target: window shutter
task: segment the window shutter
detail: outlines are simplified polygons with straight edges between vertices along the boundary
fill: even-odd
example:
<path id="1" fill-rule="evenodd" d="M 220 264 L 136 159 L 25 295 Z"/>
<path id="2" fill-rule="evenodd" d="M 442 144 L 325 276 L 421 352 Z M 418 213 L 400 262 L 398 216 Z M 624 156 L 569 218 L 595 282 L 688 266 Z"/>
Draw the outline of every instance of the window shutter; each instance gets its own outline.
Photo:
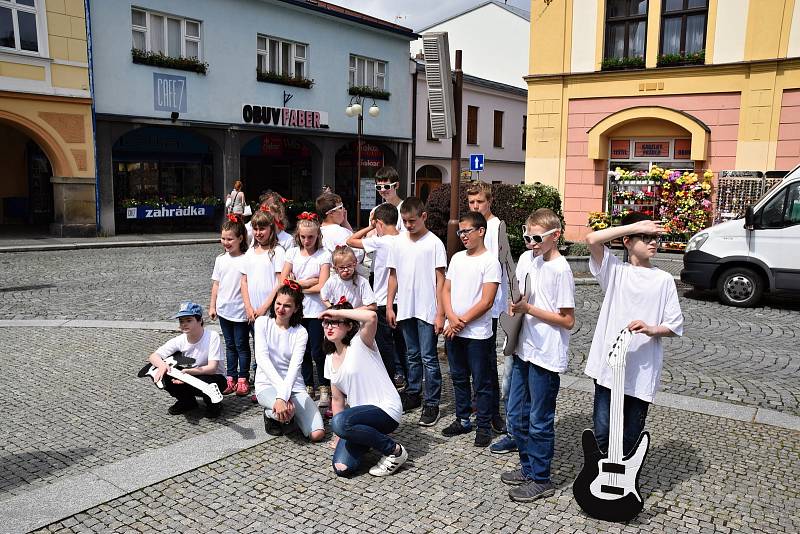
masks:
<path id="1" fill-rule="evenodd" d="M 449 46 L 446 32 L 432 32 L 423 34 L 423 47 L 425 59 L 425 69 L 429 98 L 430 127 L 433 139 L 452 138 L 455 133 L 455 122 L 453 96 L 453 87 L 450 67 Z"/>

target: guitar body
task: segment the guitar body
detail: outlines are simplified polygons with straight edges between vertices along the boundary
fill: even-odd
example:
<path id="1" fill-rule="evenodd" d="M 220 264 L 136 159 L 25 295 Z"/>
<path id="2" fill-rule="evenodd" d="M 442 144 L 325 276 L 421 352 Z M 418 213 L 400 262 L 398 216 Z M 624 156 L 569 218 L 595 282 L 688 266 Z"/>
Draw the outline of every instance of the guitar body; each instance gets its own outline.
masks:
<path id="1" fill-rule="evenodd" d="M 601 452 L 591 429 L 585 429 L 582 435 L 582 446 L 584 454 L 584 466 L 573 484 L 573 493 L 577 503 L 589 516 L 602 520 L 616 522 L 625 522 L 634 518 L 642 509 L 644 503 L 639 490 L 639 476 L 649 445 L 649 432 L 642 432 L 631 453 L 617 463 L 610 462 L 607 455 Z"/>

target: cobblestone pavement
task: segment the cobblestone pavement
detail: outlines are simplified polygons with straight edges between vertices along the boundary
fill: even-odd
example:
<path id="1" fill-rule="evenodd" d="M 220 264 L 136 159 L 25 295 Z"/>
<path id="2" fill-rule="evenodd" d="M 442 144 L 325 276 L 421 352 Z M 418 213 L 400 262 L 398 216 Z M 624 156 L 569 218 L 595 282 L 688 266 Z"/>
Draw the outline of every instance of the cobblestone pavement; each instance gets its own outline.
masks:
<path id="1" fill-rule="evenodd" d="M 432 429 L 415 426 L 416 414 L 407 416 L 397 435 L 409 450 L 411 462 L 394 476 L 377 480 L 364 472 L 378 457 L 369 456 L 360 475 L 350 479 L 336 479 L 330 468 L 331 451 L 325 444 L 311 445 L 297 439 L 279 438 L 57 522 L 38 532 L 387 532 L 571 532 L 593 533 L 608 532 L 800 532 L 799 433 L 746 423 L 653 406 L 647 421 L 653 439 L 640 481 L 646 500 L 643 512 L 628 525 L 612 525 L 587 518 L 576 505 L 569 486 L 583 463 L 579 445 L 581 431 L 590 424 L 591 394 L 562 389 L 558 403 L 553 481 L 559 487 L 555 496 L 532 504 L 511 503 L 499 478 L 501 471 L 517 467 L 515 456 L 496 456 L 472 446 L 473 435 L 447 439 L 439 433 L 453 415 L 448 405 L 443 407 L 447 415 Z"/>

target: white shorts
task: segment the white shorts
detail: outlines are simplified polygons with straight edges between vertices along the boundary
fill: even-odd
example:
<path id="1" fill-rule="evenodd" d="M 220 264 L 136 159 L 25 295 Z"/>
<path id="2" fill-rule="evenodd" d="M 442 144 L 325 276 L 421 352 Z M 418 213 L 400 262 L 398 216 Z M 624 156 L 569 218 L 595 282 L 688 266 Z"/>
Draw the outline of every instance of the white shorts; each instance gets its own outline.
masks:
<path id="1" fill-rule="evenodd" d="M 311 398 L 305 391 L 299 392 L 292 391 L 290 399 L 294 405 L 295 410 L 294 419 L 302 433 L 308 438 L 314 430 L 324 430 L 324 425 L 322 417 L 317 406 Z M 275 419 L 272 415 L 272 408 L 276 400 L 277 393 L 274 387 L 268 386 L 257 393 L 257 399 L 259 404 L 264 407 L 266 416 Z"/>

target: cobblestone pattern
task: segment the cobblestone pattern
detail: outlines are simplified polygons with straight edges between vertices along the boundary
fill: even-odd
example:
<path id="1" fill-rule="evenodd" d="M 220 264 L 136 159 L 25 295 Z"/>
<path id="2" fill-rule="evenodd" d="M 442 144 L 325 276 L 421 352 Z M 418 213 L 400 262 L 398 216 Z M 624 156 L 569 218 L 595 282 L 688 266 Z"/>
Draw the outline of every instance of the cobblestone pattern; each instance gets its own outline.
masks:
<path id="1" fill-rule="evenodd" d="M 84 329 L 46 329 L 33 331 L 15 328 L 1 328 L 0 336 L 4 372 L 0 376 L 0 388 L 3 392 L 3 424 L 0 429 L 0 499 L 29 490 L 65 476 L 70 476 L 196 435 L 218 429 L 222 425 L 237 429 L 237 420 L 254 411 L 249 398 L 225 397 L 221 418 L 215 420 L 204 419 L 202 407 L 184 416 L 169 416 L 167 410 L 174 400 L 166 393 L 159 390 L 148 380 L 135 377 L 150 353 L 176 333 L 172 332 Z"/>
<path id="2" fill-rule="evenodd" d="M 361 474 L 351 479 L 336 479 L 330 467 L 331 450 L 324 444 L 314 445 L 288 438 L 280 438 L 60 521 L 38 532 L 282 532 L 291 533 L 382 532 L 389 533 L 524 532 L 593 533 L 648 532 L 792 533 L 800 531 L 799 434 L 794 432 L 658 407 L 651 409 L 647 425 L 653 438 L 640 481 L 646 499 L 644 511 L 626 526 L 595 521 L 582 513 L 573 500 L 570 485 L 584 461 L 579 446 L 581 430 L 590 425 L 591 394 L 562 390 L 558 404 L 553 479 L 558 488 L 555 496 L 530 504 L 513 504 L 498 476 L 505 470 L 518 467 L 515 455 L 499 457 L 473 447 L 471 435 L 447 439 L 439 431 L 451 421 L 452 411 L 431 429 L 416 427 L 416 413 L 406 416 L 397 438 L 408 447 L 411 462 L 395 475 L 378 480 L 363 472 L 378 458 L 370 456 Z"/>

